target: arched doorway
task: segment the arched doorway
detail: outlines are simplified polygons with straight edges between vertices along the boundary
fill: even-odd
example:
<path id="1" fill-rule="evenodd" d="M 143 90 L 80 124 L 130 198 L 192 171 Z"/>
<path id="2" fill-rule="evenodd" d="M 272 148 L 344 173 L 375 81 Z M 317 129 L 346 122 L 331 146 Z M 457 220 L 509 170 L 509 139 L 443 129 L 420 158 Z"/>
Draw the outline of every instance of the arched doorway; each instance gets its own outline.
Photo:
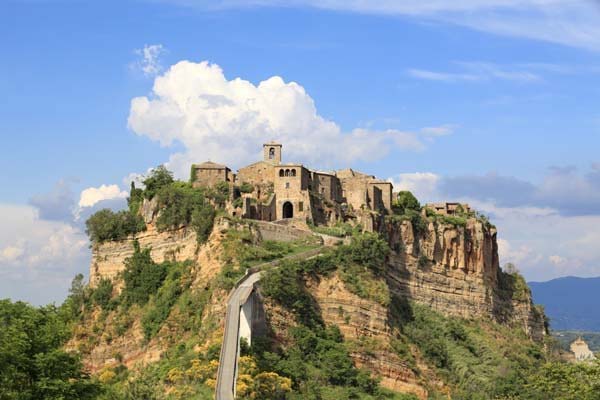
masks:
<path id="1" fill-rule="evenodd" d="M 288 201 L 283 204 L 283 217 L 284 219 L 289 218 L 293 218 L 293 206 L 291 202 Z"/>

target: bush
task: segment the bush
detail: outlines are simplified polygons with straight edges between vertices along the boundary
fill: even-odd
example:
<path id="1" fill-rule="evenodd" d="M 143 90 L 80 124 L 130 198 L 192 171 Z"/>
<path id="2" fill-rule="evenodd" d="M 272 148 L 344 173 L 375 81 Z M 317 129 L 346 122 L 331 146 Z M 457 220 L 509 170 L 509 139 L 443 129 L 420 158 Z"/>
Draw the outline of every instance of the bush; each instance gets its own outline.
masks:
<path id="1" fill-rule="evenodd" d="M 169 315 L 173 306 L 177 301 L 184 289 L 184 284 L 182 281 L 182 277 L 184 270 L 188 265 L 187 263 L 172 263 L 166 262 L 161 265 L 168 273 L 167 277 L 153 299 L 149 308 L 142 318 L 142 325 L 146 339 L 152 338 L 159 330 L 163 323 Z"/>
<path id="2" fill-rule="evenodd" d="M 243 193 L 251 193 L 254 191 L 254 187 L 252 184 L 245 182 L 243 182 L 239 187 L 240 192 Z"/>
<path id="3" fill-rule="evenodd" d="M 126 305 L 138 304 L 143 305 L 147 303 L 151 295 L 155 294 L 158 289 L 164 280 L 167 272 L 164 266 L 154 263 L 151 257 L 149 248 L 141 250 L 138 242 L 134 241 L 134 254 L 125 260 L 125 269 L 123 273 L 124 282 L 124 286 L 122 294 L 124 297 Z"/>
<path id="4" fill-rule="evenodd" d="M 165 186 L 158 191 L 157 196 L 160 211 L 157 221 L 157 228 L 162 231 L 183 226 L 190 225 L 195 231 L 197 235 L 197 239 L 199 243 L 206 241 L 213 227 L 215 215 L 215 210 L 209 203 L 206 198 L 205 188 L 192 188 L 190 184 L 181 182 L 174 182 Z"/>
<path id="5" fill-rule="evenodd" d="M 351 244 L 338 250 L 342 258 L 348 257 L 350 261 L 365 266 L 375 273 L 380 275 L 385 272 L 385 264 L 387 256 L 389 255 L 390 249 L 386 241 L 380 238 L 378 234 L 372 233 L 364 233 L 364 234 L 352 236 Z"/>
<path id="6" fill-rule="evenodd" d="M 144 195 L 144 191 L 135 187 L 135 183 L 133 181 L 131 182 L 130 195 L 128 199 L 127 199 L 129 211 L 132 215 L 137 215 L 141 206 L 143 202 Z"/>
<path id="7" fill-rule="evenodd" d="M 113 285 L 110 279 L 102 278 L 97 287 L 93 291 L 91 296 L 94 303 L 99 306 L 104 310 L 108 310 L 113 290 Z"/>
<path id="8" fill-rule="evenodd" d="M 165 166 L 161 165 L 152 170 L 149 175 L 149 176 L 144 179 L 143 183 L 145 187 L 144 193 L 144 197 L 149 200 L 153 198 L 158 192 L 162 188 L 169 185 L 174 182 L 173 176 L 172 172 L 168 171 Z"/>
<path id="9" fill-rule="evenodd" d="M 135 215 L 128 211 L 120 211 L 116 213 L 109 209 L 102 209 L 91 216 L 86 222 L 86 231 L 92 243 L 101 243 L 108 240 L 118 240 L 126 238 L 128 236 L 145 230 L 146 226 L 143 219 L 140 215 Z"/>
<path id="10" fill-rule="evenodd" d="M 396 199 L 393 203 L 392 208 L 396 214 L 405 214 L 409 210 L 420 212 L 421 206 L 419 202 L 413 194 L 409 191 L 400 191 L 398 194 Z"/>
<path id="11" fill-rule="evenodd" d="M 503 270 L 499 270 L 498 283 L 499 289 L 507 293 L 509 298 L 518 301 L 525 301 L 531 297 L 531 291 L 524 278 L 515 265 L 511 263 L 507 263 L 503 268 Z"/>
<path id="12" fill-rule="evenodd" d="M 96 398 L 100 391 L 100 387 L 91 381 L 84 371 L 80 360 L 77 356 L 64 352 L 62 348 L 70 333 L 69 327 L 62 318 L 60 310 L 53 305 L 37 308 L 22 302 L 13 303 L 8 300 L 0 300 L 0 399 L 15 400 L 54 399 L 68 399 L 79 400 Z"/>

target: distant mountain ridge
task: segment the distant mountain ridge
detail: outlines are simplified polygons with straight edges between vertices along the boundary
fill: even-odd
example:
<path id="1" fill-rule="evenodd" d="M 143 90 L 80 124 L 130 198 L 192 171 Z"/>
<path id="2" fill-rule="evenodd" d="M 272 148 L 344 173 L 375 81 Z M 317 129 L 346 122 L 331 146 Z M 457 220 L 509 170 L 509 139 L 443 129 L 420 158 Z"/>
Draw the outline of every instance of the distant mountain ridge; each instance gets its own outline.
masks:
<path id="1" fill-rule="evenodd" d="M 544 304 L 546 314 L 550 319 L 551 330 L 572 330 L 600 332 L 600 288 L 600 277 L 584 278 L 570 276 L 555 279 L 545 282 L 529 282 L 535 304 Z"/>

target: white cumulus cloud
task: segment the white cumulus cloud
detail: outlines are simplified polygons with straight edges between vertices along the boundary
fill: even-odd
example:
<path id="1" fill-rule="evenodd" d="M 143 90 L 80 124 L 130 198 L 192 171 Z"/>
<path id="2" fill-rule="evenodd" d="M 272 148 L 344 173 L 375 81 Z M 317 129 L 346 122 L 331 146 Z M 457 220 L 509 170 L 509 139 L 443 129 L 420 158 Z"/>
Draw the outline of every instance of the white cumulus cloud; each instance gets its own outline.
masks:
<path id="1" fill-rule="evenodd" d="M 3 228 L 0 232 L 0 291 L 3 297 L 11 297 L 15 299 L 25 299 L 36 304 L 44 304 L 50 301 L 63 301 L 69 284 L 74 275 L 88 270 L 90 253 L 88 247 L 88 239 L 81 229 L 63 221 L 42 219 L 37 208 L 31 206 L 0 204 L 0 218 Z"/>
<path id="2" fill-rule="evenodd" d="M 236 167 L 255 160 L 260 156 L 262 143 L 271 140 L 276 140 L 284 144 L 284 156 L 286 160 L 307 162 L 320 167 L 330 167 L 339 162 L 347 163 L 359 160 L 367 161 L 385 157 L 392 148 L 409 151 L 422 151 L 426 146 L 423 140 L 425 134 L 391 129 L 382 131 L 366 129 L 355 129 L 345 133 L 338 124 L 319 115 L 313 100 L 301 85 L 295 82 L 286 82 L 280 77 L 274 76 L 256 84 L 240 78 L 227 79 L 219 66 L 205 62 L 180 61 L 155 79 L 152 95 L 134 98 L 131 103 L 128 125 L 135 133 L 146 136 L 164 146 L 182 143 L 186 150 L 172 155 L 168 166 L 180 176 L 187 174 L 191 163 L 210 159 Z"/>
<path id="3" fill-rule="evenodd" d="M 104 200 L 121 199 L 127 198 L 128 194 L 127 192 L 120 189 L 118 185 L 114 184 L 110 185 L 104 185 L 104 184 L 99 187 L 92 187 L 85 189 L 81 192 L 80 197 L 78 204 L 80 208 L 88 207 L 92 207 L 96 204 Z"/>
<path id="4" fill-rule="evenodd" d="M 437 174 L 426 172 L 417 172 L 413 173 L 402 173 L 388 180 L 393 183 L 394 191 L 411 191 L 422 203 L 435 201 L 440 199 L 438 192 L 438 182 L 440 178 Z"/>

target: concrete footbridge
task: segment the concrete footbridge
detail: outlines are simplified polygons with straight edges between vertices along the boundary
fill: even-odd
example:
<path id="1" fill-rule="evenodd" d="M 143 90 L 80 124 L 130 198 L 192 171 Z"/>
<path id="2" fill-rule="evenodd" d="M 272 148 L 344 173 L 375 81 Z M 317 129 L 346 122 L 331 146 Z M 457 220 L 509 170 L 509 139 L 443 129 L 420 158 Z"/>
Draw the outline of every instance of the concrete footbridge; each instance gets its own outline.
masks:
<path id="1" fill-rule="evenodd" d="M 305 259 L 313 257 L 322 252 L 322 247 L 313 249 L 292 255 L 254 267 L 246 272 L 245 276 L 240 279 L 229 294 L 226 311 L 224 335 L 220 355 L 216 386 L 216 400 L 233 400 L 235 395 L 240 349 L 240 338 L 245 338 L 250 345 L 253 331 L 257 320 L 261 318 L 262 308 L 258 297 L 255 291 L 255 285 L 260 279 L 262 270 L 275 267 L 285 260 L 296 259 Z"/>

